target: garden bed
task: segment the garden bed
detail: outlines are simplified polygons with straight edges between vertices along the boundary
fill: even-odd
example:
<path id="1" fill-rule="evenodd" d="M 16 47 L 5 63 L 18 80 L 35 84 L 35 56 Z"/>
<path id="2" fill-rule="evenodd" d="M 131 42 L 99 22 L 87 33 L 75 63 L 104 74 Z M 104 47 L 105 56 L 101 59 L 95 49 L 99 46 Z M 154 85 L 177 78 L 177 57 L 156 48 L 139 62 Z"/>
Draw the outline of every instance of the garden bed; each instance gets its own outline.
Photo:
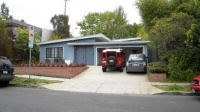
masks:
<path id="1" fill-rule="evenodd" d="M 61 78 L 66 78 L 70 79 L 76 76 L 84 71 L 89 67 L 86 66 L 82 66 L 84 67 L 31 67 L 31 69 L 28 68 L 30 67 L 14 67 L 14 73 L 20 75 L 25 75 L 29 74 L 33 75 L 42 76 L 54 77 Z"/>

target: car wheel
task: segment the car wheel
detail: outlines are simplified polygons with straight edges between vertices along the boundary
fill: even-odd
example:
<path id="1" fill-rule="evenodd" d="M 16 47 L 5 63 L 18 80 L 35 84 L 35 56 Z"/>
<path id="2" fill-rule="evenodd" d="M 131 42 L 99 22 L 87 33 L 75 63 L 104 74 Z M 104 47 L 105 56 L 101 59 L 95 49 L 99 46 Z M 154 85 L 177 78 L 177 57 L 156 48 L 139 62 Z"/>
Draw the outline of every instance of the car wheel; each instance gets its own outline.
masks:
<path id="1" fill-rule="evenodd" d="M 106 72 L 106 68 L 102 68 L 102 71 L 105 72 Z"/>
<path id="2" fill-rule="evenodd" d="M 129 72 L 126 67 L 126 73 L 130 73 Z"/>
<path id="3" fill-rule="evenodd" d="M 121 73 L 122 72 L 123 72 L 123 66 L 119 68 Z"/>
<path id="4" fill-rule="evenodd" d="M 10 81 L 4 81 L 4 85 L 7 86 L 8 86 Z"/>
<path id="5" fill-rule="evenodd" d="M 3 87 L 9 85 L 9 81 L 2 81 L 1 83 L 0 81 L 0 85 Z"/>

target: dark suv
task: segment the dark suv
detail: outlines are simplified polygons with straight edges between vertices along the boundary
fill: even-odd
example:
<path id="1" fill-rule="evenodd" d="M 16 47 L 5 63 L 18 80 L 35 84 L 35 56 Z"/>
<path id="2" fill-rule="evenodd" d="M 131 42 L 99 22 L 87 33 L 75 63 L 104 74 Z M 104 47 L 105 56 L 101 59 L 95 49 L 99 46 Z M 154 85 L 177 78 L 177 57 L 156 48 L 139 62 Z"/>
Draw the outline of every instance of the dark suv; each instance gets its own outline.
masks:
<path id="1" fill-rule="evenodd" d="M 124 49 L 105 49 L 104 51 L 103 49 L 102 56 L 102 71 L 105 72 L 106 72 L 106 69 L 109 68 L 117 68 L 121 71 L 119 72 L 123 72 L 123 67 L 125 67 L 125 63 L 126 59 L 125 58 L 125 54 L 123 50 Z"/>
<path id="2" fill-rule="evenodd" d="M 13 75 L 14 69 L 10 60 L 3 56 L 0 56 L 0 85 L 8 85 L 11 79 L 12 80 L 14 77 L 14 73 Z"/>

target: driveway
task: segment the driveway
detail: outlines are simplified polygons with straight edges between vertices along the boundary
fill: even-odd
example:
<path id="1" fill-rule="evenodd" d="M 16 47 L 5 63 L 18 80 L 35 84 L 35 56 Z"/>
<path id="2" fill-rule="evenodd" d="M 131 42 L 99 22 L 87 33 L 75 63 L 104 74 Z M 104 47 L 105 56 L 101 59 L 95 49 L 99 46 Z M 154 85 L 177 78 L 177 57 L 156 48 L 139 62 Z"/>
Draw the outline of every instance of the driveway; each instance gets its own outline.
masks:
<path id="1" fill-rule="evenodd" d="M 89 66 L 89 68 L 87 70 L 80 74 L 76 77 L 72 79 L 66 79 L 62 80 L 65 82 L 61 83 L 45 85 L 43 87 L 54 90 L 68 91 L 79 92 L 83 92 L 102 93 L 121 94 L 152 94 L 162 92 L 161 90 L 156 88 L 152 86 L 150 82 L 148 82 L 148 78 L 147 74 L 139 74 L 131 73 L 127 74 L 124 68 L 124 72 L 114 71 L 116 70 L 110 70 L 106 72 L 102 72 L 102 70 L 101 66 Z"/>

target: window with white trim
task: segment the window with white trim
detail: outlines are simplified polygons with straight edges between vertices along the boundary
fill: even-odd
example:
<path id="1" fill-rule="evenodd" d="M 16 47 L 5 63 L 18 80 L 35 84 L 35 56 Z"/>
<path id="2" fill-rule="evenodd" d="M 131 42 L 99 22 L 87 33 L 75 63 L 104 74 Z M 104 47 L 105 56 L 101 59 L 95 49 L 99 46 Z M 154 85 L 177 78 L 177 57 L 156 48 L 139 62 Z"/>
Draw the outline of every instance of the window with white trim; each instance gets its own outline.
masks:
<path id="1" fill-rule="evenodd" d="M 46 58 L 63 58 L 63 47 L 56 47 L 54 48 L 46 48 Z"/>

